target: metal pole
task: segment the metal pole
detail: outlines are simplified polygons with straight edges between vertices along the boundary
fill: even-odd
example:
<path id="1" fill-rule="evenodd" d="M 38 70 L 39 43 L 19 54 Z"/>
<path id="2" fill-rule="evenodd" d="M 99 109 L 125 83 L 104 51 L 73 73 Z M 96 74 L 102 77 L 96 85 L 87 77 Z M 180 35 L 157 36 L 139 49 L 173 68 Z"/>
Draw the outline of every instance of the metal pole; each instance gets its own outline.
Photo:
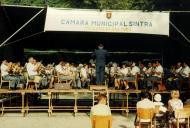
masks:
<path id="1" fill-rule="evenodd" d="M 186 36 L 185 36 L 183 32 L 181 32 L 170 20 L 170 24 L 178 31 L 176 32 L 179 32 L 182 36 L 188 43 L 190 43 L 190 39 Z"/>
<path id="2" fill-rule="evenodd" d="M 7 42 L 15 35 L 27 25 L 36 17 L 45 9 L 42 9 L 36 14 L 28 21 L 15 32 L 1 44 L 0 47 L 1 47 Z"/>

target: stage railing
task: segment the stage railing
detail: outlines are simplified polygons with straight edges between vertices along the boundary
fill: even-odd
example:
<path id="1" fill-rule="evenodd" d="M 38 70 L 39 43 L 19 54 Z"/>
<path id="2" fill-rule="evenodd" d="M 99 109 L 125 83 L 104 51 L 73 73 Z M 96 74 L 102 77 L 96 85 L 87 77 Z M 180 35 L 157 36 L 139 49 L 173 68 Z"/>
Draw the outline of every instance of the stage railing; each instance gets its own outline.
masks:
<path id="1" fill-rule="evenodd" d="M 92 96 L 93 91 L 86 89 L 80 89 L 60 90 L 51 89 L 37 90 L 16 90 L 0 89 L 0 95 L 5 94 L 14 94 L 21 97 L 21 102 L 20 106 L 7 107 L 5 106 L 3 101 L 0 100 L 1 107 L 0 111 L 2 112 L 2 116 L 5 111 L 21 111 L 22 115 L 25 116 L 30 111 L 47 111 L 49 117 L 50 116 L 51 116 L 54 111 L 59 111 L 68 110 L 72 111 L 75 116 L 78 111 L 90 111 L 92 104 L 93 106 L 93 101 L 91 105 L 79 105 L 78 103 L 81 98 L 79 96 L 82 94 L 91 94 Z M 108 98 L 110 107 L 112 111 L 120 111 L 124 114 L 128 115 L 128 113 L 132 110 L 136 110 L 136 100 L 135 103 L 133 106 L 128 105 L 130 104 L 128 103 L 134 101 L 134 99 L 129 99 L 130 95 L 136 95 L 137 99 L 138 100 L 139 100 L 139 96 L 138 94 L 142 91 L 138 90 L 117 90 L 107 89 L 109 97 Z M 47 103 L 44 105 L 39 104 L 37 105 L 34 104 L 30 105 L 29 97 L 31 97 L 36 94 L 41 95 L 45 95 L 46 97 Z M 73 96 L 72 101 L 72 105 L 66 105 L 62 104 L 57 105 L 55 101 L 60 100 L 59 94 L 63 94 L 64 95 L 65 93 L 69 93 Z M 162 92 L 151 91 L 153 92 L 150 92 L 152 96 L 152 100 L 155 93 L 165 94 L 169 94 L 171 92 L 166 91 Z M 122 102 L 122 105 L 117 106 L 118 102 Z M 88 97 L 89 103 L 90 103 L 92 99 Z M 39 100 L 43 100 L 41 99 L 39 98 Z M 62 99 L 66 100 L 63 98 L 62 98 Z M 86 98 L 82 99 L 85 100 L 85 99 Z"/>

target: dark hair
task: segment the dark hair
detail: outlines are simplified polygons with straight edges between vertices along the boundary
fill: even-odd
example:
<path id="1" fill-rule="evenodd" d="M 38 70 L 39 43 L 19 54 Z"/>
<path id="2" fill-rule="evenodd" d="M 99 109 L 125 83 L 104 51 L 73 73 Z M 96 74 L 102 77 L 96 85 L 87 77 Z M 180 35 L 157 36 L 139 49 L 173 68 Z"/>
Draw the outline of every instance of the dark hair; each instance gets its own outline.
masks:
<path id="1" fill-rule="evenodd" d="M 141 98 L 149 98 L 150 94 L 148 91 L 144 90 L 140 92 L 142 93 L 140 94 Z"/>
<path id="2" fill-rule="evenodd" d="M 102 100 L 103 99 L 107 99 L 107 96 L 104 94 L 99 94 L 97 98 L 98 102 Z"/>

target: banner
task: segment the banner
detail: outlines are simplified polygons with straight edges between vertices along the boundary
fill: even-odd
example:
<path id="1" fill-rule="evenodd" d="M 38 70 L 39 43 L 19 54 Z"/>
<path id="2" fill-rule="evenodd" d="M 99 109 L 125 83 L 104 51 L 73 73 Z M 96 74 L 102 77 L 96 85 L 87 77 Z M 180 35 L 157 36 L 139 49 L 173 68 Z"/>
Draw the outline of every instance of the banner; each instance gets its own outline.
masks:
<path id="1" fill-rule="evenodd" d="M 126 33 L 135 33 L 150 34 L 165 35 L 169 35 L 169 13 L 165 12 L 152 12 L 130 11 L 119 11 L 115 10 L 111 11 L 88 10 L 72 9 L 69 10 L 52 8 L 48 8 L 47 11 L 45 25 L 44 31 L 68 31 L 89 32 L 105 32 Z"/>

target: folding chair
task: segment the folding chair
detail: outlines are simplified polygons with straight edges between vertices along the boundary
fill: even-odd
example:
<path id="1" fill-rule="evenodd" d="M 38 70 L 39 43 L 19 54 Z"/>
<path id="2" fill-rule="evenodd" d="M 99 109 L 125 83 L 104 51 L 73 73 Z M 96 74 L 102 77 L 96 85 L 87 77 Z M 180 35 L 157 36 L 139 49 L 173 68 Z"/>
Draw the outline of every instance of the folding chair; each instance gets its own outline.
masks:
<path id="1" fill-rule="evenodd" d="M 152 108 L 137 108 L 137 119 L 139 127 L 139 128 L 143 128 L 143 125 L 147 125 L 148 127 L 152 128 L 152 126 L 153 122 L 152 122 L 154 115 L 154 109 Z"/>
<path id="2" fill-rule="evenodd" d="M 64 80 L 59 78 L 63 75 L 60 75 L 58 72 L 57 75 L 58 83 L 64 83 L 70 85 L 72 85 L 70 84 L 74 81 L 71 79 L 66 79 Z"/>
<path id="3" fill-rule="evenodd" d="M 127 80 L 128 83 L 130 83 L 134 84 L 136 90 L 138 90 L 138 75 L 137 73 L 134 77 L 136 78 L 133 80 Z"/>
<path id="4" fill-rule="evenodd" d="M 0 88 L 2 88 L 2 84 L 4 83 L 8 83 L 8 86 L 10 90 L 10 82 L 12 81 L 8 80 L 3 80 L 2 74 L 1 76 L 1 81 Z"/>
<path id="5" fill-rule="evenodd" d="M 189 127 L 190 122 L 189 124 L 190 112 L 190 108 L 182 108 L 184 109 L 179 109 L 175 110 L 175 117 L 177 121 L 176 120 L 177 128 L 180 128 L 180 124 L 183 125 L 187 126 L 187 128 L 189 128 L 190 126 Z"/>
<path id="6" fill-rule="evenodd" d="M 155 107 L 154 114 L 155 112 L 154 119 L 154 127 L 156 128 L 158 125 L 159 128 L 164 127 L 165 127 L 166 123 L 166 117 L 165 113 L 161 113 L 160 111 L 160 107 L 162 106 L 159 105 L 155 105 Z"/>
<path id="7" fill-rule="evenodd" d="M 34 79 L 29 79 L 29 76 L 27 72 L 23 75 L 26 77 L 26 89 L 28 89 L 29 85 L 29 83 L 34 83 L 36 91 L 37 89 L 37 84 Z"/>

